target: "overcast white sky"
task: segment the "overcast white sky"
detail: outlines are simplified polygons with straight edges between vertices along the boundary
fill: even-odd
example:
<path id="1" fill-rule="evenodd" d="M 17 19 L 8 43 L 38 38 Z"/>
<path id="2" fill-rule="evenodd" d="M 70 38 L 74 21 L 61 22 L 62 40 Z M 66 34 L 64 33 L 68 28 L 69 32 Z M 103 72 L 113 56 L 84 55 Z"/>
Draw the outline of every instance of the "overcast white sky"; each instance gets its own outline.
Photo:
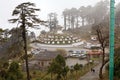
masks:
<path id="1" fill-rule="evenodd" d="M 41 11 L 39 13 L 39 17 L 44 20 L 47 19 L 47 14 L 51 12 L 56 12 L 58 14 L 59 18 L 62 18 L 62 11 L 66 8 L 73 8 L 71 7 L 80 8 L 78 7 L 85 5 L 83 6 L 91 5 L 95 5 L 98 1 L 102 1 L 100 0 L 0 0 L 0 11 L 1 9 L 0 14 L 0 28 L 5 28 L 3 29 L 10 28 L 16 27 L 14 26 L 9 23 L 8 24 L 8 19 L 11 19 L 12 18 L 11 13 L 12 15 L 12 12 L 17 5 L 24 2 L 32 2 L 36 4 L 36 7 L 41 9 Z M 120 0 L 116 0 L 116 3 L 120 2 Z"/>

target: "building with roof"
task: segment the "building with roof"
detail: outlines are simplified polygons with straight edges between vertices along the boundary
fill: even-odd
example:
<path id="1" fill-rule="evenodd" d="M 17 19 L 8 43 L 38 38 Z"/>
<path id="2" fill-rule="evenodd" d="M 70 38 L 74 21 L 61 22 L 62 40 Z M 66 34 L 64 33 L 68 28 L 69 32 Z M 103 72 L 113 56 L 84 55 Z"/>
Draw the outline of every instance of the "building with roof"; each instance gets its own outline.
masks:
<path id="1" fill-rule="evenodd" d="M 94 58 L 98 58 L 102 55 L 102 51 L 99 49 L 92 49 L 88 51 L 86 52 L 88 53 L 86 53 L 89 59 Z"/>
<path id="2" fill-rule="evenodd" d="M 56 51 L 46 51 L 42 52 L 38 53 L 40 54 L 35 54 L 34 53 L 33 58 L 30 62 L 29 60 L 29 67 L 32 69 L 38 69 L 43 70 L 47 69 L 50 64 L 51 63 L 54 58 L 55 60 L 55 58 L 59 53 Z"/>

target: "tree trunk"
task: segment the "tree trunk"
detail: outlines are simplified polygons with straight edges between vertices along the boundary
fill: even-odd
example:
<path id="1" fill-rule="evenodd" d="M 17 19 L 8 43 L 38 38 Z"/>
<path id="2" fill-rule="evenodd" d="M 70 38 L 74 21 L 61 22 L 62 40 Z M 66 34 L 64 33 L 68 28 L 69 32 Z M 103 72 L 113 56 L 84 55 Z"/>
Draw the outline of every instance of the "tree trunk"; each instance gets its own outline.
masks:
<path id="1" fill-rule="evenodd" d="M 50 27 L 50 31 L 52 31 L 52 26 L 51 19 L 51 15 L 50 17 L 50 21 L 49 25 Z"/>
<path id="2" fill-rule="evenodd" d="M 28 62 L 27 49 L 27 45 L 26 34 L 26 30 L 24 25 L 23 30 L 23 35 L 24 45 L 25 57 L 26 67 L 27 79 L 28 80 L 30 80 L 29 69 Z"/>
<path id="3" fill-rule="evenodd" d="M 77 19 L 75 20 L 77 20 L 76 24 L 76 28 L 78 28 L 78 16 Z"/>
<path id="4" fill-rule="evenodd" d="M 69 30 L 71 27 L 71 18 L 69 14 L 68 18 Z"/>
<path id="5" fill-rule="evenodd" d="M 103 76 L 102 71 L 105 64 L 105 49 L 106 48 L 102 47 L 103 54 L 102 55 L 102 64 L 100 68 L 99 74 L 99 78 L 102 79 L 103 79 Z"/>
<path id="6" fill-rule="evenodd" d="M 74 17 L 72 15 L 71 20 L 71 27 L 74 31 Z"/>
<path id="7" fill-rule="evenodd" d="M 82 18 L 82 28 L 84 25 L 84 18 Z"/>
<path id="8" fill-rule="evenodd" d="M 64 22 L 65 32 L 66 30 L 66 15 L 64 15 Z"/>
<path id="9" fill-rule="evenodd" d="M 25 16 L 22 10 L 22 17 L 23 19 L 22 24 L 22 28 L 23 32 L 22 30 L 22 35 L 24 43 L 24 47 L 25 55 L 26 69 L 27 76 L 27 80 L 31 80 L 30 79 L 29 69 L 28 62 L 27 49 L 27 43 L 26 34 L 25 21 Z"/>
<path id="10" fill-rule="evenodd" d="M 101 67 L 100 66 L 99 77 L 101 79 L 103 79 L 102 71 L 103 67 L 103 63 Z"/>

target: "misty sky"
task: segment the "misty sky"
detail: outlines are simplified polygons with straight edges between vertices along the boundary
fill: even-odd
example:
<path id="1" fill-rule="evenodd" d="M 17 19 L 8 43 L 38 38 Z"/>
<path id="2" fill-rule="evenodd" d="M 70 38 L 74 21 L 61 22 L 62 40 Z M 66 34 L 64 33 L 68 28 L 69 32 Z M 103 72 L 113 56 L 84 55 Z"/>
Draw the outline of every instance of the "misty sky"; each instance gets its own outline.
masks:
<path id="1" fill-rule="evenodd" d="M 9 19 L 13 18 L 11 16 L 12 12 L 17 5 L 24 2 L 32 2 L 36 4 L 36 7 L 41 9 L 42 10 L 38 13 L 40 18 L 44 20 L 48 19 L 47 18 L 47 14 L 51 12 L 55 12 L 57 13 L 59 17 L 58 17 L 59 19 L 62 18 L 62 11 L 66 8 L 73 8 L 71 7 L 79 8 L 80 6 L 95 5 L 98 1 L 102 1 L 100 0 L 0 0 L 0 11 L 1 9 L 0 14 L 0 28 L 4 28 L 4 29 L 8 28 L 12 28 L 16 26 L 15 25 L 13 26 L 12 24 L 8 23 L 8 19 Z M 120 2 L 120 0 L 116 0 L 116 3 Z"/>

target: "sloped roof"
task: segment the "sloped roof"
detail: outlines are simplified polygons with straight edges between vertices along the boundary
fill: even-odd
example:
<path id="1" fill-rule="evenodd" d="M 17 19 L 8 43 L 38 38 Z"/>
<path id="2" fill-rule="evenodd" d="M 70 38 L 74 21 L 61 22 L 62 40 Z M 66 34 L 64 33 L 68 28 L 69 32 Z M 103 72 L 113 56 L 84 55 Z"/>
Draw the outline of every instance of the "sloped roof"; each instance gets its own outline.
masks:
<path id="1" fill-rule="evenodd" d="M 34 55 L 34 59 L 39 60 L 47 60 L 45 61 L 50 60 L 51 60 L 55 58 L 59 53 L 55 51 L 47 51 L 43 52 L 38 53 L 40 54 L 36 54 Z"/>
<path id="2" fill-rule="evenodd" d="M 87 52 L 87 54 L 92 55 L 98 55 L 102 54 L 102 51 L 96 50 L 91 50 Z"/>

